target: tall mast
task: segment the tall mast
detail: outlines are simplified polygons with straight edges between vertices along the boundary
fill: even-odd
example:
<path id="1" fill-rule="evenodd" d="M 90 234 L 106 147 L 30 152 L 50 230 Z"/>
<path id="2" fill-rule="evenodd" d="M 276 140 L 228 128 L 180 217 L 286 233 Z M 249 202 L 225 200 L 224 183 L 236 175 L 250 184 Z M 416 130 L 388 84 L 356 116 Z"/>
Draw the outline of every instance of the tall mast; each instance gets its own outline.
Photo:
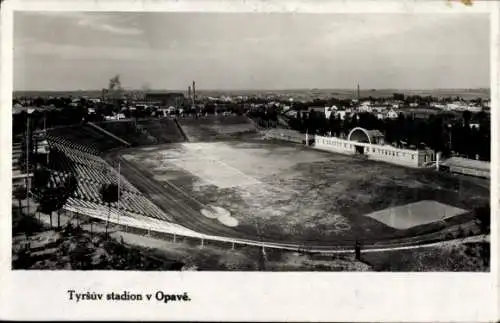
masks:
<path id="1" fill-rule="evenodd" d="M 192 96 L 193 106 L 195 106 L 196 100 L 196 85 L 194 80 L 192 83 L 193 97 Z"/>
<path id="2" fill-rule="evenodd" d="M 26 134 L 26 179 L 27 199 L 27 213 L 29 216 L 30 208 L 30 199 L 29 195 L 30 189 L 29 166 L 29 150 L 30 142 L 29 138 L 30 126 L 30 120 L 29 116 L 30 114 L 30 110 L 28 107 L 27 113 Z"/>
<path id="3" fill-rule="evenodd" d="M 118 214 L 118 218 L 117 220 L 119 226 L 120 209 L 120 203 L 121 185 L 121 180 L 120 176 L 121 166 L 120 162 L 118 162 L 118 199 L 117 204 Z"/>

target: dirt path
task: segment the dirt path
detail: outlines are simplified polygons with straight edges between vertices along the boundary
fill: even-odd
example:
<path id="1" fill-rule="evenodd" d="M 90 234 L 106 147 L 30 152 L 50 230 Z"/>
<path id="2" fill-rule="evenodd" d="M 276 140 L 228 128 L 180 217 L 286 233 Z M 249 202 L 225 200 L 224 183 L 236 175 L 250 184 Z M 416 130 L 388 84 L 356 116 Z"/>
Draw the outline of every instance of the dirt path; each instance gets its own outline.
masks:
<path id="1" fill-rule="evenodd" d="M 391 247 L 386 248 L 366 249 L 362 250 L 362 253 L 366 253 L 403 250 L 413 250 L 425 248 L 451 246 L 466 243 L 489 242 L 491 236 L 487 235 L 480 235 L 476 236 L 473 236 L 461 239 L 456 239 L 427 244 L 411 246 Z M 166 241 L 161 239 L 138 235 L 121 231 L 117 231 L 111 235 L 118 240 L 123 237 L 125 243 L 127 243 L 148 248 L 156 248 L 166 250 L 178 244 Z M 337 254 L 352 254 L 356 251 L 353 249 L 345 249 L 343 250 L 322 250 L 326 253 Z"/>
<path id="2" fill-rule="evenodd" d="M 381 252 L 387 251 L 412 250 L 426 248 L 452 246 L 467 243 L 490 242 L 490 235 L 478 235 L 468 237 L 424 244 L 404 246 L 391 246 L 376 248 L 368 248 L 362 249 L 362 253 Z M 180 243 L 174 243 L 170 241 L 122 231 L 110 224 L 109 231 L 112 237 L 120 241 L 122 236 L 126 243 L 133 245 L 150 248 L 156 248 L 165 250 L 169 250 L 174 246 L 180 245 Z M 307 252 L 329 254 L 347 254 L 356 252 L 353 248 L 337 249 L 330 249 L 326 247 L 321 249 L 313 248 L 307 249 Z M 291 251 L 298 251 L 299 245 L 274 244 L 263 242 L 256 245 L 258 246 L 281 249 Z M 61 227 L 70 221 L 75 221 L 74 217 L 61 212 Z M 105 225 L 97 223 L 92 225 L 92 232 L 105 232 Z M 43 214 L 39 219 L 45 224 L 50 224 L 49 216 Z M 91 231 L 91 224 L 85 224 L 81 227 L 87 231 Z M 58 221 L 54 219 L 54 227 Z"/>

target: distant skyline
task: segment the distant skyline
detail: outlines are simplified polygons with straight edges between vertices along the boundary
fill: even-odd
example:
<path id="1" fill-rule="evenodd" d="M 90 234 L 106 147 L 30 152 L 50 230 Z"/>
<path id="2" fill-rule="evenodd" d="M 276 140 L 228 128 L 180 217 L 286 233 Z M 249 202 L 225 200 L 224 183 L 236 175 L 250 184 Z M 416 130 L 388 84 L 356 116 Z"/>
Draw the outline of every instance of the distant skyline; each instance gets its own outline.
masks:
<path id="1" fill-rule="evenodd" d="M 314 14 L 215 13 L 151 13 L 15 12 L 14 17 L 14 91 L 54 91 L 99 90 L 108 86 L 108 79 L 119 73 L 123 87 L 127 89 L 185 90 L 195 79 L 199 90 L 228 90 L 339 89 L 354 89 L 359 82 L 362 89 L 414 89 L 489 88 L 489 18 L 487 14 Z"/>

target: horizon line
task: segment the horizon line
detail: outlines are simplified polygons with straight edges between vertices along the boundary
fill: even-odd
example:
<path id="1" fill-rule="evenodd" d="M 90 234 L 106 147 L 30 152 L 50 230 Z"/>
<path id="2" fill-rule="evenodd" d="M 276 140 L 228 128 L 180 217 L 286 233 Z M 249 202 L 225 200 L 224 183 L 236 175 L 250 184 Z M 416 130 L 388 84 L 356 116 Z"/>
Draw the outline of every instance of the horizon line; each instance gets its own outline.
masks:
<path id="1" fill-rule="evenodd" d="M 347 91 L 357 92 L 357 88 L 283 88 L 279 89 L 197 89 L 196 92 L 218 92 L 259 91 L 263 92 L 284 91 Z M 472 87 L 436 88 L 370 88 L 360 89 L 360 92 L 367 91 L 438 91 L 443 90 L 447 91 L 454 90 L 466 90 L 470 91 L 479 90 L 487 90 L 491 91 L 491 86 L 487 87 Z M 60 89 L 56 90 L 48 89 L 23 89 L 21 90 L 13 90 L 13 93 L 18 92 L 102 92 L 103 89 Z M 130 88 L 124 88 L 123 91 L 152 92 L 187 92 L 187 89 L 147 89 L 149 90 Z"/>

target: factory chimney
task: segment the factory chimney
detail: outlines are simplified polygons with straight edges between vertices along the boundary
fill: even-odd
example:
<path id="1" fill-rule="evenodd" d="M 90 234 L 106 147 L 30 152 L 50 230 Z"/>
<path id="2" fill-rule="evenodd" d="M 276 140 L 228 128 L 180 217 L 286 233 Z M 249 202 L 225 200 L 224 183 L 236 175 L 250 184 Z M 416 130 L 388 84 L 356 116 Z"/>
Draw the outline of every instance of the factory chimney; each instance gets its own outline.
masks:
<path id="1" fill-rule="evenodd" d="M 359 102 L 360 99 L 360 87 L 358 82 L 357 87 L 357 98 Z"/>
<path id="2" fill-rule="evenodd" d="M 193 98 L 193 105 L 195 105 L 196 99 L 196 88 L 195 81 L 192 82 Z"/>
<path id="3" fill-rule="evenodd" d="M 188 99 L 191 99 L 191 86 L 188 86 Z"/>

